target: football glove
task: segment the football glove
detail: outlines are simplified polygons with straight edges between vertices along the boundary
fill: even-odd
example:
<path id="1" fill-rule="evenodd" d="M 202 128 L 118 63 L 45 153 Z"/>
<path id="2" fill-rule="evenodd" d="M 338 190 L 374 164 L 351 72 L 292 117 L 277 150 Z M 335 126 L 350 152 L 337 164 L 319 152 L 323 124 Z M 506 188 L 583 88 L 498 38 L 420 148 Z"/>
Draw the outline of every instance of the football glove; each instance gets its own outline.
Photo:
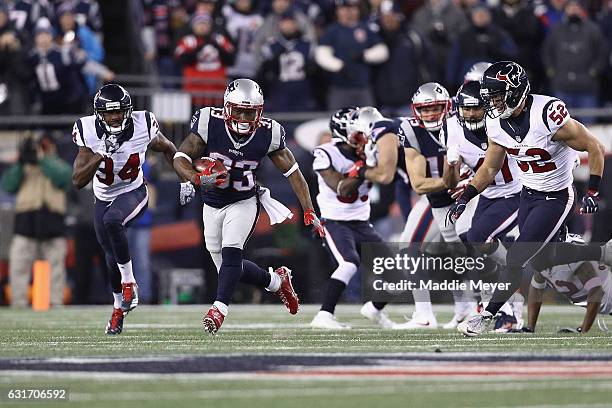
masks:
<path id="1" fill-rule="evenodd" d="M 364 151 L 366 160 L 365 161 L 367 166 L 370 167 L 374 167 L 377 165 L 378 157 L 377 145 L 371 140 L 368 140 L 367 144 L 365 146 Z"/>
<path id="2" fill-rule="evenodd" d="M 581 214 L 585 214 L 594 213 L 598 211 L 599 203 L 599 192 L 594 190 L 588 190 L 586 195 L 582 198 L 580 212 Z"/>
<path id="3" fill-rule="evenodd" d="M 313 231 L 317 233 L 321 239 L 325 237 L 325 231 L 323 227 L 322 223 L 317 216 L 313 209 L 307 209 L 304 213 L 304 224 L 307 226 L 312 224 Z"/>
<path id="4" fill-rule="evenodd" d="M 445 224 L 446 226 L 454 224 L 461 215 L 465 210 L 467 205 L 467 201 L 462 194 L 456 201 L 452 204 L 447 213 L 446 220 Z"/>
<path id="5" fill-rule="evenodd" d="M 453 166 L 459 162 L 460 161 L 460 157 L 457 146 L 456 145 L 452 145 L 450 146 L 449 146 L 446 153 L 447 161 L 449 165 Z"/>
<path id="6" fill-rule="evenodd" d="M 196 195 L 196 191 L 192 183 L 190 182 L 182 182 L 184 183 L 180 183 L 180 189 L 179 196 L 181 205 L 185 205 L 191 201 L 195 196 Z"/>
<path id="7" fill-rule="evenodd" d="M 207 159 L 198 164 L 198 170 L 201 170 L 192 176 L 191 182 L 196 186 L 207 188 L 220 186 L 227 181 L 228 173 L 227 168 L 215 169 L 221 166 L 217 165 L 215 160 Z"/>
<path id="8" fill-rule="evenodd" d="M 453 200 L 458 200 L 461 195 L 462 195 L 466 188 L 471 182 L 473 178 L 470 172 L 461 173 L 460 180 L 457 185 L 453 188 L 447 190 Z"/>
<path id="9" fill-rule="evenodd" d="M 362 160 L 357 160 L 349 170 L 348 175 L 349 178 L 355 178 L 364 179 L 365 177 L 366 165 L 364 161 Z"/>

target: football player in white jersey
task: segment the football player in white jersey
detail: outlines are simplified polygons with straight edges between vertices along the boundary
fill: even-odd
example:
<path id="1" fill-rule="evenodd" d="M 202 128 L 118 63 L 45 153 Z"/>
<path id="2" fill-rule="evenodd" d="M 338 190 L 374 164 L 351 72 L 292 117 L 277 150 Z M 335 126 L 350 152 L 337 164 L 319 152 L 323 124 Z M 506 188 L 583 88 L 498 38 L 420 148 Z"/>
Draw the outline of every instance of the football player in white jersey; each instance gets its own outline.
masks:
<path id="1" fill-rule="evenodd" d="M 314 157 L 313 168 L 317 174 L 319 189 L 317 198 L 325 228 L 327 246 L 338 265 L 331 276 L 321 309 L 311 322 L 311 327 L 325 329 L 350 329 L 349 325 L 337 321 L 334 312 L 339 298 L 353 276 L 357 273 L 361 260 L 361 244 L 383 241 L 370 222 L 370 200 L 368 194 L 373 183 L 365 179 L 366 168 L 364 150 L 372 124 L 382 119 L 382 115 L 373 107 L 363 108 L 346 108 L 338 110 L 330 119 L 330 129 L 332 133 L 332 141 L 318 146 L 313 150 Z M 361 310 L 362 315 L 386 328 L 391 328 L 393 324 L 382 310 L 384 303 L 365 302 Z"/>
<path id="2" fill-rule="evenodd" d="M 195 195 L 194 186 L 200 188 L 204 204 L 203 209 L 204 235 L 206 246 L 217 268 L 218 274 L 217 296 L 215 301 L 203 318 L 204 329 L 212 335 L 218 331 L 229 311 L 229 304 L 238 282 L 244 282 L 277 293 L 291 314 L 297 314 L 300 301 L 291 284 L 291 271 L 284 266 L 273 270 L 267 271 L 243 257 L 243 249 L 254 229 L 259 215 L 260 203 L 266 211 L 272 224 L 291 218 L 293 214 L 279 202 L 270 197 L 270 192 L 257 183 L 257 171 L 261 161 L 268 157 L 289 181 L 304 211 L 304 224 L 309 225 L 323 238 L 325 234 L 321 224 L 313 209 L 309 189 L 291 151 L 285 144 L 285 131 L 281 124 L 263 116 L 264 97 L 261 88 L 254 80 L 241 78 L 231 82 L 226 89 L 223 109 L 206 107 L 196 111 L 192 119 L 190 131 L 175 156 L 174 169 L 184 181 L 181 190 L 181 202 L 186 201 Z M 225 169 L 221 172 L 200 171 L 193 168 L 192 161 L 204 155 L 222 162 Z"/>
<path id="3" fill-rule="evenodd" d="M 457 329 L 466 336 L 477 336 L 488 330 L 493 317 L 519 286 L 524 266 L 530 261 L 536 270 L 541 270 L 541 265 L 550 263 L 553 257 L 560 263 L 571 263 L 581 260 L 603 260 L 612 264 L 612 254 L 603 247 L 594 246 L 578 247 L 567 243 L 545 244 L 555 240 L 574 205 L 574 192 L 572 187 L 575 150 L 588 152 L 591 177 L 587 194 L 582 200 L 581 211 L 588 213 L 598 211 L 598 189 L 604 165 L 604 147 L 583 125 L 571 118 L 563 102 L 553 97 L 531 94 L 529 82 L 525 70 L 515 62 L 503 61 L 492 65 L 486 70 L 481 83 L 481 94 L 487 104 L 487 123 L 488 147 L 484 162 L 462 195 L 449 210 L 448 217 L 451 222 L 455 221 L 465 209 L 468 202 L 489 186 L 502 168 L 507 154 L 516 161 L 521 172 L 522 190 L 518 216 L 520 234 L 516 242 L 508 251 L 506 258 L 507 266 L 499 281 L 506 284 L 506 290 L 496 290 L 491 301 L 481 313 L 460 323 Z"/>
<path id="4" fill-rule="evenodd" d="M 609 267 L 593 261 L 585 261 L 555 266 L 533 274 L 529 291 L 528 323 L 521 332 L 534 332 L 542 304 L 542 296 L 545 288 L 549 287 L 564 295 L 574 304 L 586 307 L 586 312 L 581 326 L 576 329 L 564 330 L 585 333 L 589 331 L 597 314 L 606 315 L 612 314 L 612 277 Z M 584 245 L 584 240 L 578 235 L 568 234 L 566 241 Z"/>
<path id="5" fill-rule="evenodd" d="M 492 184 L 487 187 L 478 198 L 478 203 L 471 220 L 471 226 L 462 238 L 482 253 L 486 254 L 502 266 L 505 266 L 505 249 L 499 240 L 516 226 L 519 206 L 519 195 L 522 188 L 518 166 L 515 161 L 506 157 L 500 170 Z M 458 169 L 465 164 L 474 174 L 484 161 L 488 143 L 485 127 L 485 104 L 480 95 L 480 83 L 476 81 L 468 81 L 462 85 L 455 98 L 457 109 L 456 115 L 447 119 L 448 139 L 447 162 Z M 458 310 L 452 320 L 444 328 L 453 328 L 475 311 L 473 310 Z M 523 305 L 521 301 L 504 307 L 506 314 L 512 315 L 514 308 L 517 312 L 516 320 L 521 319 L 520 314 Z M 517 293 L 517 297 L 523 297 Z"/>
<path id="6" fill-rule="evenodd" d="M 167 161 L 172 164 L 176 148 L 160 131 L 159 126 L 153 114 L 147 111 L 134 111 L 130 95 L 124 88 L 116 84 L 109 84 L 101 87 L 93 99 L 94 115 L 83 117 L 77 120 L 72 131 L 73 140 L 80 148 L 74 163 L 73 180 L 75 186 L 79 189 L 85 186 L 93 179 L 95 202 L 94 224 L 97 238 L 106 255 L 106 261 L 109 269 L 114 299 L 113 311 L 105 332 L 112 335 L 121 333 L 124 317 L 138 305 L 138 291 L 132 268 L 130 253 L 126 236 L 126 230 L 147 208 L 148 198 L 147 187 L 141 170 L 147 149 L 163 153 Z"/>

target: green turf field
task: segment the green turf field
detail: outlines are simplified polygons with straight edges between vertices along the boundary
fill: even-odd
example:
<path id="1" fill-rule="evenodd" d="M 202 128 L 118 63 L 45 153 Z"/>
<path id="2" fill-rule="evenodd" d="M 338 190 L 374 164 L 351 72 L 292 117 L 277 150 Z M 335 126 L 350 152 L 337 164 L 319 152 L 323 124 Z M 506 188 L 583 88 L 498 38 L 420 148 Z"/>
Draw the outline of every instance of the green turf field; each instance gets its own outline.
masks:
<path id="1" fill-rule="evenodd" d="M 584 310 L 576 307 L 543 306 L 538 332 L 533 335 L 506 335 L 492 334 L 476 338 L 464 338 L 454 331 L 435 330 L 412 332 L 382 331 L 359 316 L 359 306 L 340 306 L 337 319 L 353 324 L 354 330 L 342 332 L 313 331 L 307 324 L 318 308 L 314 306 L 305 306 L 295 318 L 278 305 L 233 306 L 221 331 L 214 338 L 204 334 L 200 324 L 204 306 L 182 306 L 139 307 L 126 318 L 123 335 L 112 337 L 103 334 L 110 311 L 108 307 L 69 307 L 44 313 L 0 309 L 0 405 L 33 406 L 31 401 L 9 401 L 6 396 L 10 388 L 68 388 L 69 401 L 43 404 L 49 406 L 118 407 L 146 403 L 147 407 L 164 407 L 179 403 L 181 407 L 236 407 L 248 404 L 249 408 L 282 406 L 307 407 L 318 405 L 330 407 L 428 406 L 493 407 L 514 406 L 612 406 L 612 362 L 580 361 L 589 357 L 612 360 L 612 336 L 595 328 L 587 335 L 556 334 L 559 327 L 580 325 Z M 533 376 L 501 375 L 488 376 L 486 371 L 495 369 L 517 353 L 535 359 L 556 356 L 554 361 L 544 361 L 531 368 Z M 236 362 L 247 361 L 264 366 L 267 360 L 279 356 L 286 360 L 315 358 L 314 362 L 285 366 L 280 372 L 244 371 Z M 380 368 L 384 373 L 374 373 L 360 363 L 350 366 L 328 360 L 335 356 L 376 359 L 379 355 L 387 358 Z M 114 362 L 109 356 L 134 365 L 136 374 L 114 372 Z M 45 369 L 23 370 L 24 358 L 44 359 Z M 207 358 L 232 356 L 233 360 L 186 360 L 185 364 L 196 371 L 183 370 L 181 359 L 193 356 Z M 427 363 L 428 356 L 441 357 L 463 355 L 460 362 Z M 392 305 L 389 317 L 400 322 L 409 309 Z M 451 318 L 451 308 L 436 307 L 439 324 Z M 575 369 L 566 364 L 574 364 L 578 367 L 595 367 L 596 374 L 573 375 Z M 450 370 L 451 374 L 419 375 L 420 364 L 426 364 L 425 370 Z M 54 363 L 77 363 L 79 370 L 56 371 Z M 494 363 L 473 362 L 470 356 L 490 355 Z M 480 371 L 470 378 L 454 375 L 465 370 Z M 540 371 L 565 365 L 563 369 L 545 376 Z M 414 360 L 412 352 L 424 357 L 424 361 Z M 102 367 L 88 365 L 91 361 L 106 364 Z M 350 375 L 336 375 L 346 369 L 352 370 Z M 522 367 L 525 363 L 515 362 L 510 367 Z M 413 358 L 408 363 L 399 358 Z M 575 360 L 565 364 L 564 358 Z"/>

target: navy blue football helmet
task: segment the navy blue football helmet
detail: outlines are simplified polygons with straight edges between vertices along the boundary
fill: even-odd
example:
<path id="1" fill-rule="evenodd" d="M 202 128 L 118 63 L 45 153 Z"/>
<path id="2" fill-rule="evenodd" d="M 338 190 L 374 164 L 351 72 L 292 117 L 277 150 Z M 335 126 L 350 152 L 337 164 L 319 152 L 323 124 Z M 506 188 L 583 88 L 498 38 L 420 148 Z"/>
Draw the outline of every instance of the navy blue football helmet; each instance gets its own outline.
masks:
<path id="1" fill-rule="evenodd" d="M 461 125 L 470 130 L 473 131 L 484 128 L 485 122 L 485 103 L 480 94 L 480 83 L 477 81 L 468 81 L 460 87 L 455 98 L 457 109 L 457 117 Z M 465 111 L 466 108 L 482 108 L 482 117 L 476 117 L 473 113 L 466 118 Z"/>
<path id="2" fill-rule="evenodd" d="M 332 134 L 332 140 L 338 143 L 348 143 L 347 125 L 354 115 L 358 108 L 356 107 L 345 107 L 347 108 L 342 108 L 336 111 L 330 118 L 329 127 Z"/>
<path id="3" fill-rule="evenodd" d="M 100 126 L 104 129 L 107 134 L 116 136 L 122 133 L 127 127 L 131 125 L 133 106 L 131 98 L 128 92 L 121 86 L 117 84 L 108 84 L 101 87 L 94 97 L 93 107 L 96 118 Z M 123 113 L 121 123 L 108 123 L 103 114 L 104 112 L 120 111 Z"/>
<path id="4" fill-rule="evenodd" d="M 481 95 L 486 103 L 487 115 L 492 118 L 499 117 L 503 119 L 510 117 L 516 108 L 526 99 L 530 92 L 530 84 L 525 70 L 517 63 L 510 61 L 502 61 L 492 64 L 484 73 L 481 82 Z"/>

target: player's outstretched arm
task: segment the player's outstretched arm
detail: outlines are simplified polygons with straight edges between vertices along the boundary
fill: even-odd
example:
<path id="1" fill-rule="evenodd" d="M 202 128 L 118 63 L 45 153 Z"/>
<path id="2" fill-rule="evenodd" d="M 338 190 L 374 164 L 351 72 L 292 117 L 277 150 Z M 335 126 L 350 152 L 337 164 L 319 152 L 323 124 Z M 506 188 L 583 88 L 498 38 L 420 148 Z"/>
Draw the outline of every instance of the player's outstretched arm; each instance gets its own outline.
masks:
<path id="1" fill-rule="evenodd" d="M 174 166 L 174 156 L 177 150 L 173 143 L 169 140 L 160 132 L 158 132 L 151 142 L 149 146 L 154 151 L 163 153 L 166 160 L 171 166 Z"/>
<path id="2" fill-rule="evenodd" d="M 287 147 L 268 154 L 273 163 L 283 174 L 287 178 L 300 202 L 304 213 L 304 221 L 305 225 L 312 225 L 314 230 L 320 237 L 324 237 L 325 233 L 321 223 L 314 211 L 309 189 L 307 184 L 291 151 Z"/>
<path id="3" fill-rule="evenodd" d="M 598 209 L 599 186 L 604 167 L 604 162 L 605 148 L 589 130 L 579 122 L 571 118 L 559 129 L 558 129 L 552 139 L 556 141 L 563 141 L 570 147 L 575 150 L 588 153 L 588 161 L 590 173 L 590 177 L 586 196 L 582 200 L 580 213 L 595 213 Z"/>
<path id="4" fill-rule="evenodd" d="M 405 148 L 406 167 L 411 184 L 415 192 L 420 195 L 442 191 L 448 188 L 443 179 L 444 178 L 436 178 L 426 177 L 426 165 L 427 163 L 425 157 L 416 150 L 412 148 Z"/>
<path id="5" fill-rule="evenodd" d="M 365 178 L 373 182 L 381 184 L 390 184 L 394 179 L 397 166 L 398 156 L 398 139 L 396 135 L 392 133 L 386 133 L 379 138 L 376 143 L 376 146 L 378 150 L 378 161 L 376 167 L 368 168 L 365 172 Z"/>
<path id="6" fill-rule="evenodd" d="M 105 157 L 99 153 L 95 153 L 87 147 L 79 146 L 79 151 L 73 165 L 73 172 L 72 179 L 74 186 L 78 189 L 85 187 L 93 178 L 100 164 Z"/>
<path id="7" fill-rule="evenodd" d="M 589 331 L 599 311 L 601 302 L 604 294 L 601 285 L 601 281 L 590 262 L 584 262 L 576 271 L 575 273 L 579 280 L 583 283 L 585 288 L 588 290 L 587 297 L 587 304 L 586 311 L 580 330 L 583 334 Z"/>
<path id="8" fill-rule="evenodd" d="M 193 133 L 190 133 L 181 144 L 178 150 L 174 155 L 173 160 L 173 166 L 176 172 L 183 181 L 193 181 L 197 173 L 192 166 L 192 160 L 201 157 L 205 150 L 206 145 L 202 138 Z"/>

